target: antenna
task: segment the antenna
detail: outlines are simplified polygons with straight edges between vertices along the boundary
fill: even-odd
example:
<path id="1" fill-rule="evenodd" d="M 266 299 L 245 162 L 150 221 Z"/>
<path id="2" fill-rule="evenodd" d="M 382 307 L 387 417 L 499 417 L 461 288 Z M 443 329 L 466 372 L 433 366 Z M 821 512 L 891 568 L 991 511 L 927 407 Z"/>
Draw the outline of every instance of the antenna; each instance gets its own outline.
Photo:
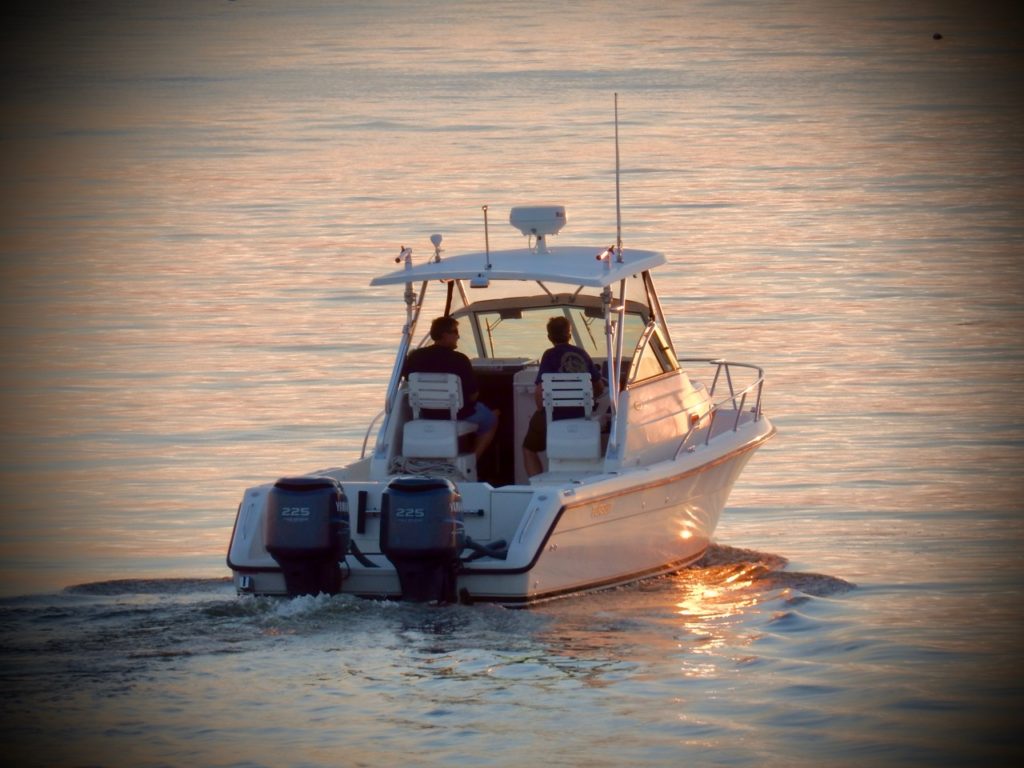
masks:
<path id="1" fill-rule="evenodd" d="M 485 238 L 485 247 L 486 269 L 490 270 L 491 268 L 489 248 L 489 241 L 488 218 L 487 214 L 488 212 L 488 206 L 483 204 L 482 208 L 484 220 Z"/>
<path id="2" fill-rule="evenodd" d="M 484 272 L 479 273 L 474 277 L 470 279 L 470 288 L 487 288 L 489 285 L 489 272 L 492 267 L 490 259 L 488 219 L 488 205 L 483 205 L 482 208 L 484 222 L 485 240 L 485 268 Z"/>
<path id="3" fill-rule="evenodd" d="M 618 110 L 618 94 L 617 91 L 614 95 L 615 138 L 615 163 L 616 185 L 616 213 L 617 235 L 616 243 L 617 263 L 622 263 L 622 245 L 621 212 L 620 183 L 620 164 L 619 141 Z"/>

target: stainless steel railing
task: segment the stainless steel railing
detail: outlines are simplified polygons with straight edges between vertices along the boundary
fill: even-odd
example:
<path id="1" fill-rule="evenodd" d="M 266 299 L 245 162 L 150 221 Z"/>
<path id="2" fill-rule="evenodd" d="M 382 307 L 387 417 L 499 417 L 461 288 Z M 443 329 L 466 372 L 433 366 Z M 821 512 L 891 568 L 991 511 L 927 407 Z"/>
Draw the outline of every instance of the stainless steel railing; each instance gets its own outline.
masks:
<path id="1" fill-rule="evenodd" d="M 738 431 L 749 398 L 753 396 L 754 402 L 750 410 L 754 423 L 762 418 L 764 378 L 763 369 L 753 364 L 732 362 L 721 359 L 688 358 L 678 360 L 688 373 L 694 370 L 687 365 L 701 363 L 714 366 L 715 370 L 708 393 L 712 403 L 708 411 L 690 424 L 689 429 L 683 437 L 675 455 L 676 459 L 685 447 L 692 446 L 690 439 L 696 431 L 706 426 L 705 445 L 709 443 L 714 433 L 715 420 L 725 411 L 735 412 L 731 431 Z M 739 389 L 734 379 L 733 372 L 737 367 L 756 372 L 756 379 L 751 383 Z M 716 401 L 716 393 L 720 385 L 727 387 L 729 392 Z"/>

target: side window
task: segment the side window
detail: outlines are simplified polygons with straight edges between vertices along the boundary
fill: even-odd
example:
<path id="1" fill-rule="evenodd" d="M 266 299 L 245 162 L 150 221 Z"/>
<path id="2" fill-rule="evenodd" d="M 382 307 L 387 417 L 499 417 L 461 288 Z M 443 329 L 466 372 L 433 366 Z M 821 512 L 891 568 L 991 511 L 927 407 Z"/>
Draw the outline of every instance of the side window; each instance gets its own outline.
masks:
<path id="1" fill-rule="evenodd" d="M 660 330 L 652 340 L 656 340 L 658 347 L 658 353 L 662 360 L 664 370 L 669 371 L 678 370 L 680 367 L 672 349 L 666 342 L 662 336 Z"/>
<path id="2" fill-rule="evenodd" d="M 645 334 L 634 360 L 632 381 L 640 381 L 656 377 L 664 373 L 678 369 L 678 364 L 670 348 L 666 345 L 657 328 L 651 328 L 649 333 Z"/>

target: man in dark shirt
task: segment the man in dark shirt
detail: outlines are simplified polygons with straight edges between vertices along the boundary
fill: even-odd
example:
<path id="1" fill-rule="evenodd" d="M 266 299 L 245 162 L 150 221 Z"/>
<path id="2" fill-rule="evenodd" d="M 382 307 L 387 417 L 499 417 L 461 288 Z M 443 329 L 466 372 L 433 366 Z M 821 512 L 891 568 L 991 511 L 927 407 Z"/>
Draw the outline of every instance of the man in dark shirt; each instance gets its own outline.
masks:
<path id="1" fill-rule="evenodd" d="M 546 415 L 543 403 L 542 376 L 546 373 L 589 373 L 593 384 L 595 400 L 603 391 L 604 387 L 600 371 L 586 351 L 570 343 L 571 327 L 568 319 L 563 316 L 554 316 L 547 322 L 547 335 L 553 346 L 545 351 L 540 361 L 535 383 L 534 395 L 538 410 L 532 415 L 523 444 L 524 466 L 528 475 L 532 476 L 543 472 L 543 466 L 538 453 L 546 449 Z M 553 417 L 573 418 L 578 415 L 553 413 Z"/>
<path id="2" fill-rule="evenodd" d="M 450 373 L 460 376 L 464 406 L 458 411 L 457 418 L 477 424 L 476 440 L 474 451 L 478 460 L 493 439 L 497 428 L 497 415 L 484 404 L 478 401 L 479 387 L 469 358 L 456 350 L 459 338 L 458 321 L 448 315 L 434 319 L 431 325 L 430 334 L 433 344 L 419 348 L 409 353 L 403 366 L 402 377 L 418 372 L 431 373 Z"/>

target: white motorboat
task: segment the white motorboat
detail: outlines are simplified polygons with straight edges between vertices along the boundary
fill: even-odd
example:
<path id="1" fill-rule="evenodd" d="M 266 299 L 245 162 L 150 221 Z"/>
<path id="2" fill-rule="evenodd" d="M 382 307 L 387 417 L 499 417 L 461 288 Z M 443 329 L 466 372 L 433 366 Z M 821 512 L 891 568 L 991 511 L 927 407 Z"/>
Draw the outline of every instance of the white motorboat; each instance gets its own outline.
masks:
<path id="1" fill-rule="evenodd" d="M 677 571 L 700 558 L 707 548 L 733 484 L 756 449 L 776 432 L 762 411 L 763 371 L 754 365 L 723 360 L 678 358 L 655 288 L 653 272 L 667 262 L 660 252 L 609 247 L 556 247 L 548 242 L 567 222 L 562 206 L 513 207 L 509 220 L 527 238 L 523 248 L 491 251 L 485 206 L 483 251 L 442 257 L 441 236 L 433 235 L 434 252 L 416 264 L 409 248 L 402 248 L 399 268 L 372 281 L 373 286 L 397 286 L 405 296 L 405 321 L 382 412 L 369 427 L 360 458 L 349 465 L 267 483 L 244 491 L 229 547 L 228 561 L 239 593 L 289 595 L 325 592 L 420 601 L 488 601 L 519 606 Z M 501 414 L 495 439 L 478 461 L 462 434 L 469 428 L 456 417 L 463 396 L 457 378 L 412 383 L 400 375 L 422 317 L 445 313 L 459 319 L 462 351 L 471 358 L 482 401 Z M 548 346 L 544 323 L 554 315 L 569 319 L 574 344 L 586 350 L 603 371 L 607 385 L 595 404 L 587 376 L 543 382 L 548 444 L 542 473 L 529 477 L 520 448 L 532 413 L 539 358 Z M 577 405 L 578 418 L 554 420 L 556 405 Z M 440 307 L 428 315 L 431 299 Z"/>

